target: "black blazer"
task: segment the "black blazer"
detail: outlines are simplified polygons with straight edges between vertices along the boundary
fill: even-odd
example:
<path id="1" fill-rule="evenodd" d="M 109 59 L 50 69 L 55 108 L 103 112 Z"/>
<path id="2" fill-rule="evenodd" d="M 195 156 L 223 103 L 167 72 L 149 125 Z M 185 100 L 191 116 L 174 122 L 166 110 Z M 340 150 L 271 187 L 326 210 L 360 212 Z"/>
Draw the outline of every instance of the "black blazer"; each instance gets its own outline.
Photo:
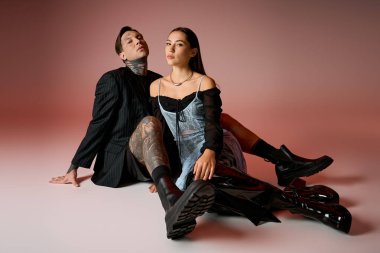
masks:
<path id="1" fill-rule="evenodd" d="M 95 99 L 93 107 L 92 118 L 89 124 L 86 134 L 79 147 L 72 161 L 72 164 L 81 167 L 90 168 L 95 156 L 94 174 L 91 179 L 95 184 L 112 187 L 118 187 L 122 183 L 122 175 L 125 164 L 125 152 L 131 135 L 142 118 L 152 114 L 149 102 L 149 84 L 161 76 L 155 72 L 148 71 L 148 75 L 144 77 L 136 75 L 127 67 L 123 67 L 106 73 L 101 77 L 96 86 Z"/>

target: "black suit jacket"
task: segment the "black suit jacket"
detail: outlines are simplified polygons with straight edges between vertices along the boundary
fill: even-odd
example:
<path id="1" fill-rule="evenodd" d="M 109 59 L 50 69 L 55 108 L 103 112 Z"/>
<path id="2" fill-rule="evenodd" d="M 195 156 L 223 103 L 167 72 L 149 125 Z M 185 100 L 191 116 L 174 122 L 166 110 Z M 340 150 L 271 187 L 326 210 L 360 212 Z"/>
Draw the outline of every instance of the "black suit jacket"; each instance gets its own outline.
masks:
<path id="1" fill-rule="evenodd" d="M 142 118 L 151 114 L 151 107 L 149 103 L 149 84 L 161 76 L 155 72 L 148 71 L 148 75 L 144 77 L 136 75 L 127 67 L 115 69 L 104 74 L 97 83 L 93 108 L 92 119 L 89 124 L 86 134 L 79 147 L 72 161 L 72 164 L 81 167 L 90 168 L 95 156 L 94 174 L 91 179 L 95 184 L 112 187 L 117 187 L 124 183 L 122 175 L 125 164 L 125 151 L 131 135 Z"/>

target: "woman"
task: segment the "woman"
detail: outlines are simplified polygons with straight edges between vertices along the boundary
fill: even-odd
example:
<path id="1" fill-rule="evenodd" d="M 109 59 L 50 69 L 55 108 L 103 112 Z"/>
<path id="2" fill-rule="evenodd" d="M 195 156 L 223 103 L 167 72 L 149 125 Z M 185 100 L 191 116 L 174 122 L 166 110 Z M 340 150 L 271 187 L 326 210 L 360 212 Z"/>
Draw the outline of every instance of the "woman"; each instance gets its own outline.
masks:
<path id="1" fill-rule="evenodd" d="M 275 208 L 287 209 L 293 213 L 297 213 L 320 221 L 334 228 L 348 233 L 351 225 L 351 216 L 347 209 L 337 203 L 338 195 L 330 188 L 323 186 L 308 188 L 303 185 L 299 186 L 292 185 L 287 187 L 283 191 L 269 184 L 251 177 L 245 173 L 245 163 L 240 147 L 235 139 L 227 132 L 222 130 L 220 123 L 221 105 L 220 92 L 212 78 L 206 76 L 202 62 L 198 39 L 194 32 L 187 28 L 180 27 L 173 30 L 168 37 L 165 50 L 167 62 L 172 68 L 172 72 L 168 75 L 153 82 L 150 89 L 152 103 L 156 116 L 162 120 L 164 125 L 167 125 L 175 139 L 182 168 L 182 171 L 176 182 L 177 186 L 183 190 L 193 180 L 209 180 L 216 187 L 216 199 L 212 210 L 222 213 L 233 213 L 245 216 L 256 224 L 267 221 L 279 221 L 271 214 L 270 209 Z M 327 193 L 326 197 L 319 192 Z"/>

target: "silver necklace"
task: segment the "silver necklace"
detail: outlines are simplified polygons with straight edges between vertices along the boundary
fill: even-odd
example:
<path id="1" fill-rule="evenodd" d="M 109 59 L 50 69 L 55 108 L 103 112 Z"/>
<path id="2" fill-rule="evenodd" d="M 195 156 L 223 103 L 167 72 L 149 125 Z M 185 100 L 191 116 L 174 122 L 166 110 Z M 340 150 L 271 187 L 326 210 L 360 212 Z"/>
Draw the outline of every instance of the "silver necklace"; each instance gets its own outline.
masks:
<path id="1" fill-rule="evenodd" d="M 179 86 L 188 81 L 192 78 L 193 74 L 193 70 L 188 77 L 183 81 L 178 83 L 173 82 L 172 77 L 172 71 L 170 74 L 170 79 L 171 83 L 175 86 Z"/>

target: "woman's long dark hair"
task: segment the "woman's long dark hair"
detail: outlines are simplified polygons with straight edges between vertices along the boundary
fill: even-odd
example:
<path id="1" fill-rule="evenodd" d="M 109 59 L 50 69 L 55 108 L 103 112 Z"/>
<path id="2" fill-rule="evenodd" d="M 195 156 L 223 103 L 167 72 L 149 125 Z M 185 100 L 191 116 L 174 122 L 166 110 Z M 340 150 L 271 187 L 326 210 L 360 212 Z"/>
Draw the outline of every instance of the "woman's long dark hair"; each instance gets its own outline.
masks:
<path id="1" fill-rule="evenodd" d="M 194 71 L 204 75 L 206 74 L 204 68 L 202 60 L 200 48 L 198 39 L 196 35 L 191 29 L 184 27 L 178 27 L 174 29 L 169 33 L 171 33 L 177 31 L 179 31 L 185 34 L 188 42 L 189 42 L 191 48 L 197 48 L 197 52 L 198 51 L 196 55 L 190 59 L 189 64 L 190 68 Z"/>

